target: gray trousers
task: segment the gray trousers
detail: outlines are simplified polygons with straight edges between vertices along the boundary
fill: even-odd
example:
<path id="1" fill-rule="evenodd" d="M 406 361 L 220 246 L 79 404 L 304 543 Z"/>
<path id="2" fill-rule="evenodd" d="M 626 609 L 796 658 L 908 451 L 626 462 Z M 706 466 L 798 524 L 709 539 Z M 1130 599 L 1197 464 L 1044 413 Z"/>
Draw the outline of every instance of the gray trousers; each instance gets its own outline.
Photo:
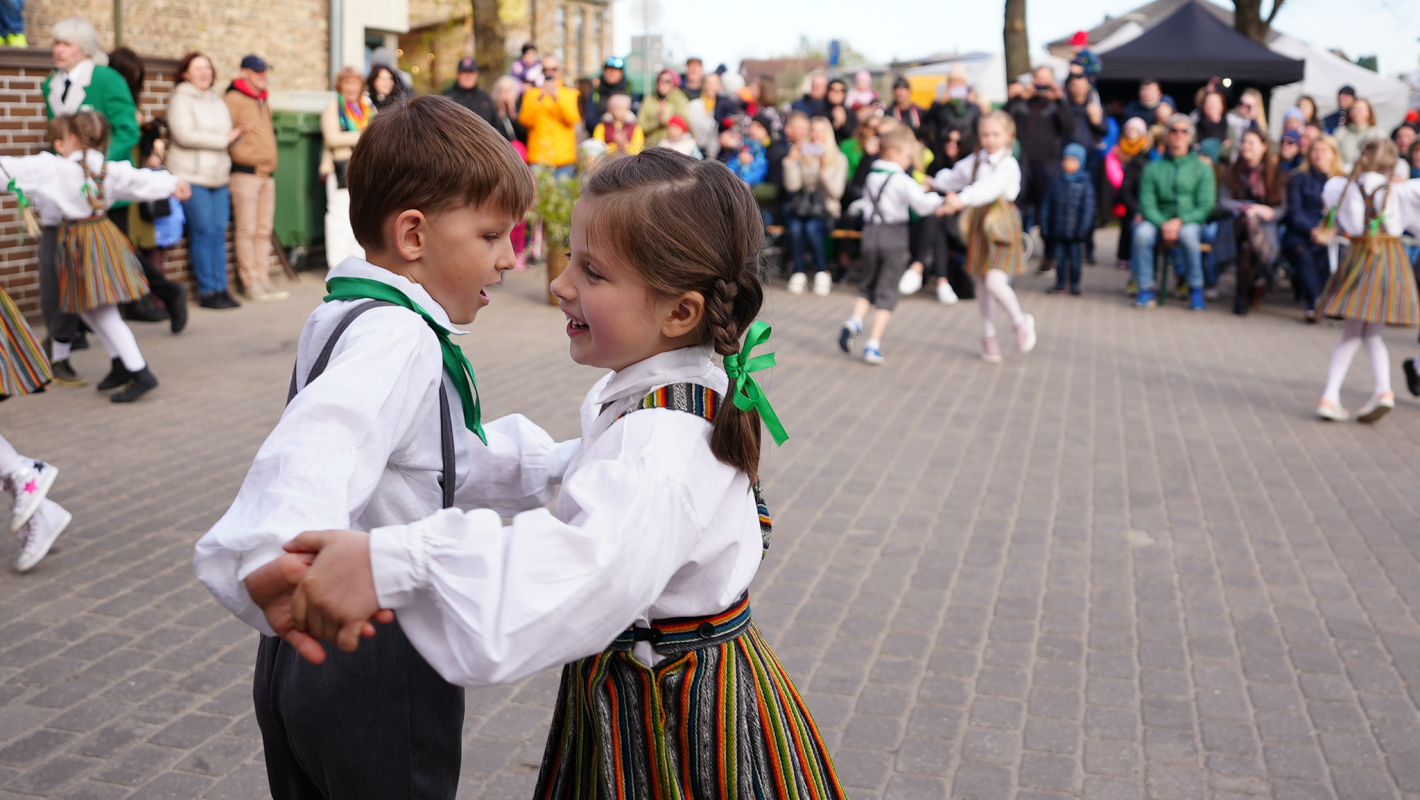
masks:
<path id="1" fill-rule="evenodd" d="M 78 336 L 80 320 L 78 316 L 61 311 L 57 261 L 59 226 L 45 226 L 42 231 L 38 253 L 38 274 L 41 310 L 49 336 L 53 340 L 65 343 L 73 341 Z M 52 353 L 45 353 L 46 357 L 52 357 Z"/>
<path id="2" fill-rule="evenodd" d="M 860 285 L 859 296 L 871 302 L 874 307 L 887 311 L 894 310 L 900 299 L 899 283 L 911 260 L 909 229 L 907 224 L 878 224 L 870 223 L 864 226 L 861 251 L 864 268 L 864 276 Z"/>

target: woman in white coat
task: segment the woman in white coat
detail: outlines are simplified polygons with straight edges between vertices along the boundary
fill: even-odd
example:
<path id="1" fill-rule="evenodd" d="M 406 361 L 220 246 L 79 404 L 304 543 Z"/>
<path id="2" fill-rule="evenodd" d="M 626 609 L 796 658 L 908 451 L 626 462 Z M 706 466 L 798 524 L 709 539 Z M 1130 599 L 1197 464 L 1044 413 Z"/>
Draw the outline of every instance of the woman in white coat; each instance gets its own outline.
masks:
<path id="1" fill-rule="evenodd" d="M 170 173 L 192 185 L 192 196 L 183 205 L 190 232 L 191 261 L 198 286 L 200 305 L 209 308 L 234 308 L 239 305 L 228 293 L 225 235 L 230 218 L 229 186 L 231 165 L 227 147 L 247 131 L 246 127 L 233 127 L 228 107 L 220 94 L 213 89 L 215 74 L 210 58 L 193 51 L 182 58 L 178 72 L 180 80 L 170 99 L 167 114 L 170 141 L 165 164 Z"/>

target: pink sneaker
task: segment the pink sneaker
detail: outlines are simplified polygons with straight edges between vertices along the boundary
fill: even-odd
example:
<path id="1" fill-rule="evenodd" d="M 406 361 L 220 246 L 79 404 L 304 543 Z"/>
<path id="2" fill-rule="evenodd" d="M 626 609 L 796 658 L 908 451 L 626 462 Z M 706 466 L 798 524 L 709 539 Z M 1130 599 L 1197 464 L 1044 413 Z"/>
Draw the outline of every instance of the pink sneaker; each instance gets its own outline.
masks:
<path id="1" fill-rule="evenodd" d="M 1014 327 L 1019 351 L 1023 353 L 1029 353 L 1035 346 L 1037 342 L 1036 325 L 1034 317 L 1030 314 L 1026 314 L 1022 323 Z"/>
<path id="2" fill-rule="evenodd" d="M 998 338 L 994 336 L 983 337 L 982 344 L 982 359 L 989 363 L 1000 363 L 1002 360 L 1002 354 Z"/>

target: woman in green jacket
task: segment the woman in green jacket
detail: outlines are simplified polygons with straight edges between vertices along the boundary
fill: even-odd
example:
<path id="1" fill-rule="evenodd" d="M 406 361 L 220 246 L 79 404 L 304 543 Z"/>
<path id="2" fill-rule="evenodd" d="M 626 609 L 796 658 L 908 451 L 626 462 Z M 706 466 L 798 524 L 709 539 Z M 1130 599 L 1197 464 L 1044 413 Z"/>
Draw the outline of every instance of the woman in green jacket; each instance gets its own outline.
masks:
<path id="1" fill-rule="evenodd" d="M 684 119 L 688 113 L 689 99 L 679 88 L 679 76 L 674 70 L 664 69 L 657 77 L 654 90 L 646 93 L 638 117 L 638 121 L 645 135 L 645 147 L 650 148 L 659 144 L 668 136 L 668 123 L 673 116 L 680 116 Z"/>

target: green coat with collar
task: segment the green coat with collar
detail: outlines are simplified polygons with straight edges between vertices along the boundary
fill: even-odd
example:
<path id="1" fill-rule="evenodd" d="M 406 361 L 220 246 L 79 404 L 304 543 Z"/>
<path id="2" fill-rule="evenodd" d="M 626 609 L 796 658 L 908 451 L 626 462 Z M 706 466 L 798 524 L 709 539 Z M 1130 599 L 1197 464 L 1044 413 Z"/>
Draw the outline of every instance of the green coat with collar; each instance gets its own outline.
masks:
<path id="1" fill-rule="evenodd" d="M 107 66 L 95 64 L 90 83 L 85 89 L 84 105 L 92 108 L 107 119 L 111 128 L 111 140 L 107 155 L 108 159 L 114 161 L 132 161 L 134 148 L 139 144 L 140 134 L 136 119 L 136 108 L 128 84 L 117 71 Z M 49 86 L 56 73 L 52 73 L 42 83 L 41 91 L 45 101 L 46 119 L 52 119 L 55 115 L 49 103 Z"/>
<path id="2" fill-rule="evenodd" d="M 1141 179 L 1139 208 L 1145 220 L 1159 227 L 1172 219 L 1179 218 L 1186 224 L 1206 222 L 1217 202 L 1216 177 L 1212 167 L 1202 161 L 1197 154 L 1191 152 L 1180 157 L 1165 156 L 1149 163 L 1145 168 Z"/>

